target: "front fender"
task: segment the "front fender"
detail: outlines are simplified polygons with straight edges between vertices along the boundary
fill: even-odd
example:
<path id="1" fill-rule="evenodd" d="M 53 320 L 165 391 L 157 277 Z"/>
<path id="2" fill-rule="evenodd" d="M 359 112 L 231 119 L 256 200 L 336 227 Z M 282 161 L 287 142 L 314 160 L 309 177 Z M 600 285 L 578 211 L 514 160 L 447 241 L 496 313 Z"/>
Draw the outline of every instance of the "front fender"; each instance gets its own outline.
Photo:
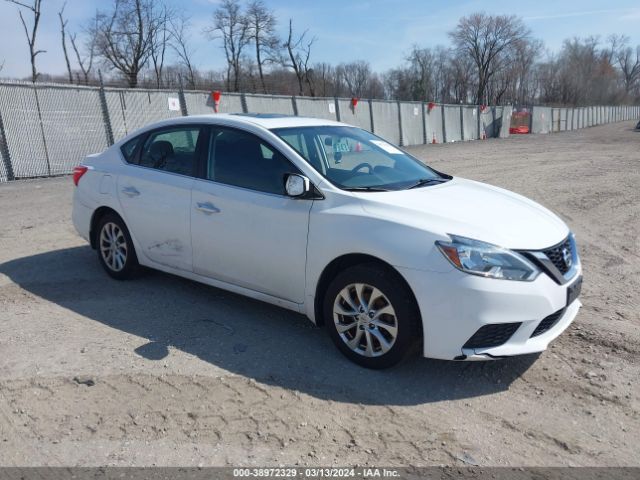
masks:
<path id="1" fill-rule="evenodd" d="M 389 219 L 377 218 L 366 212 L 359 203 L 346 200 L 342 201 L 339 197 L 315 202 L 311 210 L 307 250 L 305 312 L 315 322 L 314 305 L 318 283 L 325 268 L 334 260 L 345 255 L 354 254 L 362 254 L 376 258 L 396 268 L 411 269 L 441 273 L 449 272 L 454 269 L 435 246 L 435 240 L 447 240 L 447 238 L 426 231 L 417 227 L 400 223 Z"/>

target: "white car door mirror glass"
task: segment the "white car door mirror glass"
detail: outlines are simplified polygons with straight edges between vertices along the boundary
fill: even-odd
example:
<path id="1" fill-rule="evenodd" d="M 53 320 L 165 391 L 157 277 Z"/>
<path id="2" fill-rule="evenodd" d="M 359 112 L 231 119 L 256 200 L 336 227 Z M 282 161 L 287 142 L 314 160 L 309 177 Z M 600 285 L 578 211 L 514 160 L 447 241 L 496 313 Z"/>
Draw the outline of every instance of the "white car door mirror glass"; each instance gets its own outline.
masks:
<path id="1" fill-rule="evenodd" d="M 300 197 L 306 195 L 310 190 L 310 184 L 309 179 L 301 175 L 295 174 L 288 174 L 286 177 L 285 187 L 287 195 L 291 197 Z"/>

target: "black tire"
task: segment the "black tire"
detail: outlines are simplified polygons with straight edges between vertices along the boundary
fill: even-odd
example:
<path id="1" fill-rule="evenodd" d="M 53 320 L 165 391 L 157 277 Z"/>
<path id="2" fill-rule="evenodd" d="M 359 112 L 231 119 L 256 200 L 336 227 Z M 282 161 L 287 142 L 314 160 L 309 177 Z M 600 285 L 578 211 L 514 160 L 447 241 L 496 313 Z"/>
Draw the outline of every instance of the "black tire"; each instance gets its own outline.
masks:
<path id="1" fill-rule="evenodd" d="M 134 246 L 129 232 L 123 220 L 116 213 L 108 213 L 101 218 L 97 226 L 96 239 L 96 248 L 99 260 L 105 271 L 113 278 L 119 280 L 124 280 L 133 278 L 138 271 L 139 266 Z M 113 256 L 109 256 L 105 251 L 105 246 L 109 243 L 104 241 L 103 230 L 105 235 L 117 231 L 111 226 L 115 226 L 122 236 L 118 235 L 118 248 L 121 253 L 121 246 L 124 246 L 126 253 L 124 261 L 113 263 Z M 115 255 L 112 250 L 111 255 Z"/>
<path id="2" fill-rule="evenodd" d="M 348 268 L 337 275 L 327 289 L 323 303 L 323 315 L 325 325 L 334 343 L 347 358 L 364 367 L 374 369 L 388 368 L 400 362 L 415 351 L 415 346 L 421 339 L 420 314 L 414 298 L 403 279 L 393 270 L 374 263 L 367 263 Z M 353 287 L 364 283 L 363 294 L 366 303 L 370 303 L 374 295 L 371 286 L 383 294 L 375 301 L 382 302 L 382 309 L 372 308 L 357 316 L 336 314 L 334 319 L 334 304 L 348 305 L 343 301 L 345 292 L 353 292 L 352 300 L 359 298 Z M 364 315 L 376 319 L 375 312 L 384 309 L 389 302 L 395 315 L 385 315 L 380 317 L 384 322 L 396 327 L 395 339 L 390 343 L 391 332 L 379 324 L 372 326 Z M 336 320 L 340 326 L 348 327 L 353 320 L 357 323 L 356 327 L 339 334 Z M 373 356 L 366 356 L 368 351 L 363 345 L 368 346 L 368 342 L 372 342 L 372 350 L 378 349 Z M 391 347 L 385 352 L 379 339 L 381 334 Z M 357 343 L 357 347 L 350 347 L 346 342 L 350 340 Z M 339 293 L 342 300 L 337 300 Z M 363 330 L 359 335 L 357 330 Z"/>

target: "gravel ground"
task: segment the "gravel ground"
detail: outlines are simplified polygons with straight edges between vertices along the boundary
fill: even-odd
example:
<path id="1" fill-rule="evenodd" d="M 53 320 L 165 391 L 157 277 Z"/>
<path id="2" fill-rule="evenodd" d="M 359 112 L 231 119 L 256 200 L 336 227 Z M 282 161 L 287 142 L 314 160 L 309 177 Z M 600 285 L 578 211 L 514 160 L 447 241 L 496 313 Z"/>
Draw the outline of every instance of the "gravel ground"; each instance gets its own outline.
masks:
<path id="1" fill-rule="evenodd" d="M 583 308 L 575 323 L 542 355 L 479 363 L 452 363 L 417 358 L 394 369 L 379 372 L 364 370 L 345 361 L 324 333 L 294 313 L 165 274 L 149 272 L 133 282 L 113 282 L 101 271 L 94 252 L 76 236 L 70 221 L 71 181 L 69 177 L 0 184 L 0 465 L 313 465 L 482 465 L 543 466 L 569 465 L 620 466 L 639 465 L 640 417 L 640 299 L 640 137 L 631 122 L 566 133 L 413 148 L 413 152 L 440 170 L 514 190 L 545 204 L 565 219 L 577 235 L 584 266 Z"/>

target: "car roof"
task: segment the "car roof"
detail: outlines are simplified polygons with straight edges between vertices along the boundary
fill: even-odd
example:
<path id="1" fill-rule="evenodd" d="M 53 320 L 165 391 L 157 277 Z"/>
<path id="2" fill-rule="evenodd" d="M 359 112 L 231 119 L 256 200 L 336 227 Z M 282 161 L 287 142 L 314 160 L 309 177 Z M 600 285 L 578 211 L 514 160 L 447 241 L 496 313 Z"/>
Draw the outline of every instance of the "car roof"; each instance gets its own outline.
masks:
<path id="1" fill-rule="evenodd" d="M 260 126 L 267 129 L 291 127 L 316 126 L 326 126 L 331 125 L 338 126 L 347 126 L 346 124 L 331 120 L 317 118 L 288 115 L 273 113 L 222 113 L 218 114 L 194 115 L 183 117 L 176 117 L 159 122 L 155 125 L 201 122 L 214 124 L 219 123 L 242 125 L 243 124 L 251 124 Z"/>
<path id="2" fill-rule="evenodd" d="M 347 124 L 331 120 L 316 118 L 287 115 L 272 113 L 254 114 L 244 113 L 223 113 L 219 114 L 213 114 L 182 116 L 174 117 L 151 123 L 137 130 L 130 133 L 116 142 L 113 147 L 118 148 L 133 138 L 144 133 L 157 128 L 169 127 L 182 124 L 205 123 L 214 125 L 218 124 L 222 125 L 239 127 L 252 125 L 267 129 L 315 126 L 337 126 L 354 127 Z"/>

